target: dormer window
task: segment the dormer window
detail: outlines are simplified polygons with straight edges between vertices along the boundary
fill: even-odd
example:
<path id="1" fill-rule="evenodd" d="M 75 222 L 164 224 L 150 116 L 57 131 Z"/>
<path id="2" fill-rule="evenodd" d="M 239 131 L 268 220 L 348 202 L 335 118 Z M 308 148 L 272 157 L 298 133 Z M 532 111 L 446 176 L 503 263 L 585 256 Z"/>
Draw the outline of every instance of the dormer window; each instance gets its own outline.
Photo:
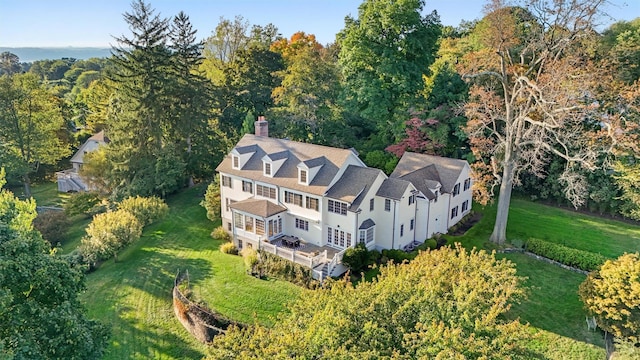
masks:
<path id="1" fill-rule="evenodd" d="M 305 170 L 299 169 L 299 182 L 303 184 L 307 184 L 307 171 Z"/>
<path id="2" fill-rule="evenodd" d="M 239 158 L 239 156 L 233 155 L 232 156 L 232 167 L 235 169 L 240 169 Z"/>
<path id="3" fill-rule="evenodd" d="M 271 163 L 265 161 L 264 163 L 263 161 L 263 171 L 265 176 L 269 176 L 270 177 L 272 176 L 271 169 Z"/>

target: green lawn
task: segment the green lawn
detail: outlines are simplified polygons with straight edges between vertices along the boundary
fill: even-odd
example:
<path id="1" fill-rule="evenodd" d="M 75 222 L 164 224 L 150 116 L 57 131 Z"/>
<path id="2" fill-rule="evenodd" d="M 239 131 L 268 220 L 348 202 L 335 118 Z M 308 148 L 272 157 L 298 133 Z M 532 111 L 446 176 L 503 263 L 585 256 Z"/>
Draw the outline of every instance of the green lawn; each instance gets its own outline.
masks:
<path id="1" fill-rule="evenodd" d="M 38 206 L 50 206 L 61 207 L 71 195 L 67 193 L 61 193 L 57 191 L 57 182 L 45 182 L 45 183 L 32 184 L 31 191 L 32 197 L 35 199 Z M 21 186 L 9 188 L 18 198 L 25 199 L 24 188 Z"/>
<path id="2" fill-rule="evenodd" d="M 105 359 L 185 359 L 201 358 L 206 348 L 193 339 L 183 328 L 174 316 L 171 303 L 171 290 L 177 269 L 188 270 L 195 294 L 206 301 L 210 307 L 235 320 L 248 323 L 257 322 L 271 324 L 276 314 L 283 310 L 285 304 L 298 296 L 301 289 L 287 282 L 259 280 L 246 275 L 242 259 L 237 256 L 223 254 L 218 251 L 219 242 L 212 240 L 209 234 L 214 225 L 206 218 L 204 209 L 198 205 L 202 194 L 202 188 L 195 188 L 184 192 L 169 200 L 170 212 L 165 220 L 146 229 L 141 240 L 134 244 L 119 256 L 118 264 L 111 261 L 105 263 L 96 271 L 87 276 L 87 292 L 82 296 L 91 317 L 107 323 L 112 327 L 112 338 Z"/>
<path id="3" fill-rule="evenodd" d="M 516 304 L 509 313 L 509 318 L 518 318 L 541 331 L 541 338 L 532 343 L 532 347 L 542 351 L 550 358 L 583 359 L 597 359 L 603 356 L 603 343 L 600 332 L 588 331 L 585 320 L 585 313 L 577 293 L 579 284 L 584 280 L 585 276 L 532 258 L 522 254 L 498 254 L 498 257 L 506 257 L 516 264 L 519 275 L 527 278 L 525 285 L 528 290 L 528 298 L 520 304 Z M 600 253 L 609 257 L 617 257 L 623 253 L 640 251 L 640 227 L 623 222 L 599 218 L 514 198 L 511 204 L 507 232 L 508 240 L 525 240 L 531 237 L 536 237 L 575 248 Z M 468 248 L 474 247 L 494 250 L 494 245 L 487 240 L 492 230 L 495 218 L 495 206 L 480 207 L 476 205 L 476 210 L 484 214 L 482 220 L 463 236 L 457 237 L 447 237 L 449 242 L 460 242 Z"/>

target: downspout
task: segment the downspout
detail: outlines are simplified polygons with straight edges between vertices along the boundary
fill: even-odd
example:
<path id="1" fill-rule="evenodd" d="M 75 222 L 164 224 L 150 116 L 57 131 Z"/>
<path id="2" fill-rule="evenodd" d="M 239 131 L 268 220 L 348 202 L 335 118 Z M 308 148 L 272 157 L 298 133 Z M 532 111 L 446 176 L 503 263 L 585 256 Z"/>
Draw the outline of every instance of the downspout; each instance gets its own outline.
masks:
<path id="1" fill-rule="evenodd" d="M 416 242 L 416 238 L 417 222 L 417 204 L 418 198 L 416 194 L 417 193 L 412 193 L 412 196 L 414 196 L 414 216 L 413 220 L 414 224 L 413 229 L 413 240 L 414 244 Z"/>
<path id="2" fill-rule="evenodd" d="M 397 205 L 396 200 L 393 200 L 394 204 L 393 218 L 392 235 L 392 244 L 391 248 L 394 249 L 395 247 L 395 236 L 396 218 L 396 209 Z"/>
<path id="3" fill-rule="evenodd" d="M 359 226 L 358 228 L 359 220 L 358 221 L 360 212 L 361 214 L 362 209 L 359 208 L 355 213 L 356 214 L 355 221 L 355 233 L 353 238 L 352 236 L 352 246 L 355 247 L 355 244 L 358 243 L 359 235 Z"/>

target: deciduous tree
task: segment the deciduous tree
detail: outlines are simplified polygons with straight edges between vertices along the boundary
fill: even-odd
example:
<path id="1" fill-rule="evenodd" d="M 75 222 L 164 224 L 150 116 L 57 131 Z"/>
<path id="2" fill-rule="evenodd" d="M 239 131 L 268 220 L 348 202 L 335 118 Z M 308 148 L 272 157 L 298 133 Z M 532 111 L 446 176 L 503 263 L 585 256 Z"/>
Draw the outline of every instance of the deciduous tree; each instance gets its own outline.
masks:
<path id="1" fill-rule="evenodd" d="M 482 47 L 465 55 L 460 65 L 465 77 L 474 82 L 464 111 L 469 119 L 466 130 L 477 162 L 472 166 L 476 174 L 475 191 L 500 185 L 495 226 L 490 240 L 502 244 L 506 239 L 506 229 L 512 188 L 519 183 L 519 174 L 525 170 L 544 177 L 543 168 L 551 156 L 558 156 L 566 161 L 565 170 L 560 179 L 566 186 L 565 196 L 576 206 L 582 205 L 586 193 L 586 184 L 577 170 L 583 167 L 593 169 L 598 152 L 592 139 L 594 125 L 598 126 L 601 117 L 594 110 L 593 75 L 599 73 L 590 68 L 589 54 L 585 53 L 590 37 L 594 36 L 593 25 L 604 0 L 556 1 L 552 3 L 536 1 L 521 1 L 522 7 L 507 6 L 506 1 L 494 0 L 487 4 L 485 17 L 473 30 Z M 486 191 L 479 199 L 488 199 Z"/>
<path id="2" fill-rule="evenodd" d="M 580 296 L 588 312 L 595 316 L 599 327 L 611 333 L 616 337 L 636 343 L 640 343 L 640 255 L 636 253 L 623 255 L 615 260 L 609 260 L 603 264 L 600 270 L 590 273 L 587 278 L 580 286 Z"/>
<path id="3" fill-rule="evenodd" d="M 84 308 L 78 298 L 78 293 L 84 290 L 84 280 L 81 271 L 70 267 L 68 262 L 50 250 L 50 246 L 32 226 L 32 221 L 36 216 L 34 200 L 20 201 L 5 189 L 0 189 L 0 357 L 4 359 L 93 359 L 100 358 L 107 343 L 108 329 L 103 325 L 86 317 Z M 4 170 L 0 168 L 0 188 L 4 185 Z"/>
<path id="4" fill-rule="evenodd" d="M 478 358 L 505 359 L 523 359 L 532 357 L 523 348 L 523 340 L 529 337 L 526 327 L 515 321 L 505 321 L 502 316 L 509 308 L 511 302 L 523 294 L 514 265 L 506 260 L 496 260 L 494 256 L 483 251 L 467 251 L 459 247 L 421 253 L 409 264 L 385 266 L 376 280 L 353 285 L 345 279 L 334 282 L 322 289 L 302 293 L 301 298 L 290 306 L 290 312 L 282 315 L 272 328 L 252 326 L 242 330 L 235 328 L 230 330 L 223 336 L 215 337 L 209 359 L 301 358 L 330 359 L 414 359 L 418 358 L 449 359 Z"/>
<path id="5" fill-rule="evenodd" d="M 64 127 L 60 101 L 32 74 L 17 74 L 12 76 L 4 75 L 0 77 L 0 144 L 0 157 L 3 161 L 3 165 L 10 166 L 9 171 L 20 176 L 24 184 L 26 196 L 31 196 L 30 185 L 31 181 L 30 175 L 38 170 L 40 164 L 54 164 L 59 160 L 70 154 L 69 146 L 59 139 L 58 134 Z"/>

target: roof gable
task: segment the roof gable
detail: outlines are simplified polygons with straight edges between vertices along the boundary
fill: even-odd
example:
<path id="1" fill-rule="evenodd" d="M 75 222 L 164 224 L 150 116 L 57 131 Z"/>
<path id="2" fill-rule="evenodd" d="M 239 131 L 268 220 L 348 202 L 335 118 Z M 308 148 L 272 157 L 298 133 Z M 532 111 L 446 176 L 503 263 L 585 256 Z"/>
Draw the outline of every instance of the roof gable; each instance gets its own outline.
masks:
<path id="1" fill-rule="evenodd" d="M 382 171 L 378 169 L 349 165 L 338 181 L 327 191 L 326 196 L 331 198 L 340 200 L 351 204 L 349 210 L 356 211 L 360 205 L 360 204 L 373 185 L 378 176 L 383 175 Z"/>
<path id="2" fill-rule="evenodd" d="M 441 184 L 443 193 L 451 193 L 460 175 L 464 168 L 469 166 L 465 160 L 462 160 L 409 152 L 405 152 L 390 177 L 404 179 L 413 183 L 416 188 L 424 193 L 428 196 L 430 196 L 422 190 L 434 184 L 424 182 L 423 180 L 437 181 Z"/>

